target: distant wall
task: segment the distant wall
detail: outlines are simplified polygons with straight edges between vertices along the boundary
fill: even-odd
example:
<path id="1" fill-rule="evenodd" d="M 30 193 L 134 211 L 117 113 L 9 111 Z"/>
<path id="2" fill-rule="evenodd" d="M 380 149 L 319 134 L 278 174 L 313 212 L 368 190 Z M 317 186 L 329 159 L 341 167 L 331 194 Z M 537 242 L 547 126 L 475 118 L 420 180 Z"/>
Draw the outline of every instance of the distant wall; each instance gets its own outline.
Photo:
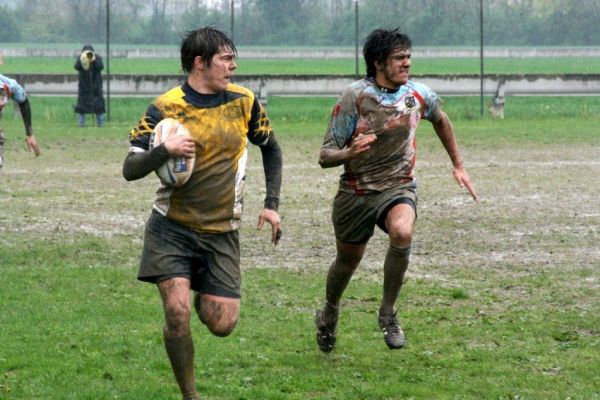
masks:
<path id="1" fill-rule="evenodd" d="M 483 84 L 484 94 L 491 95 L 499 90 L 506 95 L 600 95 L 600 74 L 564 74 L 562 75 L 485 75 Z M 258 75 L 239 75 L 234 77 L 235 82 L 252 90 L 259 96 L 264 98 L 270 95 L 303 95 L 336 96 L 351 82 L 355 80 L 355 76 Z M 112 75 L 110 82 L 110 96 L 155 96 L 180 84 L 184 78 L 180 75 Z M 78 78 L 76 74 L 18 74 L 11 76 L 23 84 L 28 93 L 34 95 L 76 95 Z M 479 75 L 414 75 L 411 79 L 425 83 L 441 95 L 479 95 L 481 82 Z M 108 89 L 107 80 L 104 80 L 105 95 Z"/>
<path id="2" fill-rule="evenodd" d="M 239 58 L 275 59 L 279 58 L 318 59 L 349 58 L 355 58 L 355 49 L 349 49 L 255 49 L 242 47 L 237 49 Z M 514 57 L 518 58 L 541 57 L 600 57 L 600 47 L 547 48 L 543 47 L 539 48 L 506 48 L 486 47 L 484 51 L 484 57 Z M 411 50 L 415 58 L 436 58 L 443 57 L 456 58 L 479 57 L 479 48 L 422 48 L 416 47 Z M 80 53 L 79 47 L 72 50 L 64 49 L 9 48 L 0 50 L 4 56 L 21 57 L 74 57 Z M 171 49 L 110 49 L 111 57 L 118 58 L 179 58 L 179 49 L 175 46 Z M 102 56 L 105 52 L 105 47 L 99 45 L 95 48 Z"/>

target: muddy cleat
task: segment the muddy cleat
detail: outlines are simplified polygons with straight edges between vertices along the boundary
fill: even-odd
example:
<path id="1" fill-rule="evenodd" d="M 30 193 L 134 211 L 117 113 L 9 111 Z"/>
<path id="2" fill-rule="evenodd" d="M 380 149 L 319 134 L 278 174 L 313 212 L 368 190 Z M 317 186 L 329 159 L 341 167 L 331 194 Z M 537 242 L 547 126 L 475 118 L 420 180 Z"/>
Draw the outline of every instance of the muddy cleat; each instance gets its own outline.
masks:
<path id="1" fill-rule="evenodd" d="M 330 352 L 334 347 L 336 339 L 337 332 L 336 328 L 338 316 L 336 308 L 335 315 L 333 318 L 327 318 L 323 310 L 317 310 L 315 313 L 315 322 L 317 330 L 316 337 L 317 342 L 319 347 L 321 351 L 326 352 Z"/>
<path id="2" fill-rule="evenodd" d="M 379 326 L 382 331 L 384 335 L 384 339 L 387 345 L 391 349 L 399 349 L 403 347 L 405 342 L 404 334 L 401 328 L 397 318 L 397 311 L 393 311 L 395 312 L 390 316 L 378 316 L 378 320 Z"/>
<path id="3" fill-rule="evenodd" d="M 0 154 L 0 170 L 3 166 L 3 158 Z"/>

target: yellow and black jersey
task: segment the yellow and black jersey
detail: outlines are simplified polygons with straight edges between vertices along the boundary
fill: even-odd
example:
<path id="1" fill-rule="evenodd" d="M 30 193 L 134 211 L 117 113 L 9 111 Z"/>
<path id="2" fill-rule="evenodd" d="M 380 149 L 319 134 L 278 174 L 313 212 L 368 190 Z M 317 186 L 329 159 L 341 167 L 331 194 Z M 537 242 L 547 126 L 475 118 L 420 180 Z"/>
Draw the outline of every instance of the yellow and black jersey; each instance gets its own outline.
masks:
<path id="1" fill-rule="evenodd" d="M 130 133 L 131 151 L 149 151 L 151 133 L 157 123 L 164 118 L 174 118 L 183 123 L 190 133 L 196 143 L 196 153 L 193 173 L 186 184 L 178 188 L 162 185 L 158 188 L 154 208 L 159 212 L 171 219 L 196 231 L 217 233 L 231 231 L 239 229 L 242 212 L 248 140 L 255 145 L 265 145 L 273 134 L 269 120 L 263 107 L 250 90 L 230 83 L 225 91 L 212 95 L 199 94 L 186 83 L 181 86 L 173 89 L 156 98 Z"/>

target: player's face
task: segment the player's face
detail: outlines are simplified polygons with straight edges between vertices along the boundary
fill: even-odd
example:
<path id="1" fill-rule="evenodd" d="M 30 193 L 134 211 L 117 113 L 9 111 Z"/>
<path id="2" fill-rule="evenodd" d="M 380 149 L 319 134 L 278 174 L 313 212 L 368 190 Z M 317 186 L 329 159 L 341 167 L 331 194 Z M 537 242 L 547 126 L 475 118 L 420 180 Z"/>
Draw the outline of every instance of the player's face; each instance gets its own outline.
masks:
<path id="1" fill-rule="evenodd" d="M 216 93 L 225 90 L 230 81 L 237 66 L 235 59 L 235 54 L 230 48 L 223 48 L 213 57 L 211 65 L 206 68 L 204 76 L 206 87 Z"/>
<path id="2" fill-rule="evenodd" d="M 384 65 L 376 65 L 378 68 L 376 72 L 376 80 L 379 85 L 390 88 L 395 88 L 407 83 L 409 76 L 409 71 L 411 64 L 411 49 L 402 48 L 401 49 L 397 49 L 390 53 Z"/>

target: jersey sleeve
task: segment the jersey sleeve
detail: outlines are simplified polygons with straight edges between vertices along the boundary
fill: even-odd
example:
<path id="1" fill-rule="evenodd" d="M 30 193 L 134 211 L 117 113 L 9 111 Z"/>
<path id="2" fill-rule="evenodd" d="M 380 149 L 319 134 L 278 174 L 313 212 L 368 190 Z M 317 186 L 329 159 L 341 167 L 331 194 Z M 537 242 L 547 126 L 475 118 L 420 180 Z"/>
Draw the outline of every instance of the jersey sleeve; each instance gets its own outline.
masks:
<path id="1" fill-rule="evenodd" d="M 4 84 L 8 90 L 8 95 L 9 93 L 10 98 L 18 103 L 22 103 L 26 101 L 27 98 L 25 90 L 16 80 L 4 77 L 5 82 L 0 82 L 0 85 Z"/>
<path id="2" fill-rule="evenodd" d="M 153 102 L 148 108 L 135 127 L 129 132 L 129 139 L 131 146 L 131 151 L 149 150 L 150 144 L 150 139 L 155 126 L 164 118 L 161 112 Z"/>
<path id="3" fill-rule="evenodd" d="M 441 101 L 437 93 L 424 84 L 415 83 L 414 90 L 419 94 L 426 104 L 426 108 L 423 117 L 428 120 L 432 122 L 437 122 L 441 117 Z"/>
<path id="4" fill-rule="evenodd" d="M 273 134 L 271 125 L 265 109 L 255 96 L 254 96 L 249 124 L 248 139 L 250 142 L 256 145 L 265 145 Z"/>
<path id="5" fill-rule="evenodd" d="M 328 147 L 341 148 L 345 147 L 355 131 L 358 118 L 358 112 L 356 104 L 356 96 L 353 90 L 346 89 L 339 98 L 332 111 L 322 147 Z"/>

